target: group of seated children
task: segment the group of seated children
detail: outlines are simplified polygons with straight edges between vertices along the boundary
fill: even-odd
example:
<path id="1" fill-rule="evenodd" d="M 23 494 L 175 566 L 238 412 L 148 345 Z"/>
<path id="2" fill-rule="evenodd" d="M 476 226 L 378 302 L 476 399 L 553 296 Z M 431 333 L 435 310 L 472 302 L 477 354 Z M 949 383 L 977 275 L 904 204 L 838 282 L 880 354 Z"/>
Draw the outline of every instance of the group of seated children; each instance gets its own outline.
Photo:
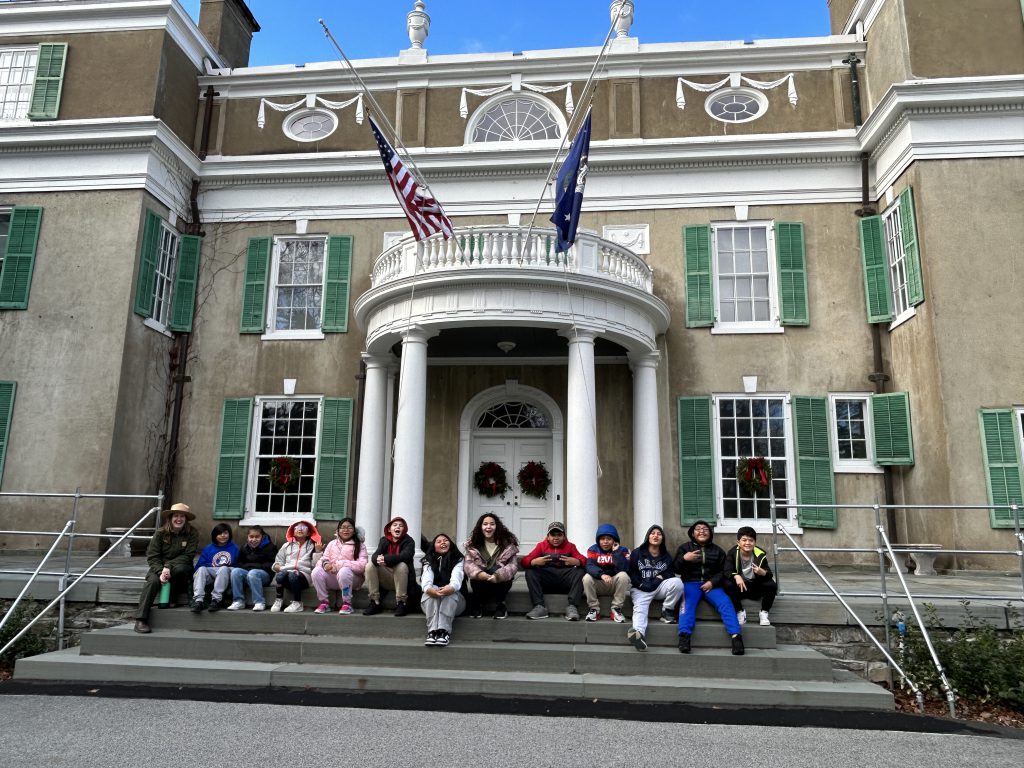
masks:
<path id="1" fill-rule="evenodd" d="M 136 617 L 135 632 L 149 633 L 149 608 L 160 593 L 160 607 L 168 607 L 170 590 L 185 591 L 191 579 L 191 611 L 220 611 L 229 585 L 232 597 L 228 611 L 245 609 L 245 586 L 251 591 L 254 612 L 265 610 L 264 589 L 273 580 L 277 595 L 270 612 L 302 612 L 302 592 L 312 584 L 319 600 L 315 614 L 331 612 L 330 589 L 340 592 L 338 614 L 352 614 L 352 594 L 365 583 L 370 597 L 365 616 L 381 613 L 381 589 L 395 591 L 395 616 L 407 615 L 409 595 L 420 589 L 420 605 L 427 621 L 426 646 L 446 646 L 450 643 L 453 620 L 468 607 L 472 617 L 480 618 L 487 604 L 493 603 L 495 620 L 509 616 L 505 602 L 518 569 L 519 541 L 494 513 L 480 516 L 462 550 L 447 534 L 437 533 L 425 552 L 418 585 L 413 564 L 415 544 L 402 517 L 390 519 L 372 557 L 350 517 L 339 521 L 334 539 L 325 546 L 315 525 L 302 519 L 288 527 L 283 545 L 278 550 L 261 526 L 251 526 L 241 550 L 233 541 L 230 526 L 217 523 L 193 567 L 199 540 L 188 505 L 178 503 L 164 512 L 162 524 L 147 547 L 148 570 Z M 531 603 L 526 619 L 548 618 L 545 594 L 567 594 L 566 620 L 579 621 L 578 602 L 585 596 L 589 623 L 601 619 L 600 596 L 611 596 L 610 618 L 619 624 L 626 620 L 623 609 L 627 594 L 632 602 L 632 625 L 626 636 L 638 651 L 646 650 L 649 606 L 654 601 L 662 601 L 661 622 L 678 624 L 678 651 L 689 654 L 698 603 L 705 599 L 717 610 L 732 640 L 732 654 L 744 654 L 741 627 L 747 620 L 741 600 L 761 600 L 759 623 L 769 625 L 769 615 L 777 590 L 765 552 L 756 546 L 756 532 L 750 527 L 739 528 L 736 545 L 727 553 L 714 543 L 710 524 L 698 520 L 688 530 L 689 540 L 670 556 L 663 528 L 651 525 L 640 545 L 631 552 L 621 545 L 616 526 L 602 523 L 585 556 L 566 538 L 562 522 L 549 523 L 546 537 L 521 559 Z M 286 590 L 292 599 L 285 607 Z"/>

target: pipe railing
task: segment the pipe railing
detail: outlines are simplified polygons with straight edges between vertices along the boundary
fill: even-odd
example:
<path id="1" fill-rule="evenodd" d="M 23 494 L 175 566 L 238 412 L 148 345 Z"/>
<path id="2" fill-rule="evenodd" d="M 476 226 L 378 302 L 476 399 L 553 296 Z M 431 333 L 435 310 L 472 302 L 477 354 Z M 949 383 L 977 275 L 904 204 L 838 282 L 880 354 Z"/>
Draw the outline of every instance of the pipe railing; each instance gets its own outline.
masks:
<path id="1" fill-rule="evenodd" d="M 50 535 L 57 533 L 57 537 L 5 615 L 4 622 L 11 616 L 37 576 L 45 574 L 58 576 L 58 595 L 0 649 L 0 654 L 4 653 L 26 634 L 35 624 L 55 606 L 59 605 L 58 614 L 57 637 L 58 649 L 64 649 L 65 597 L 99 565 L 108 555 L 129 538 L 136 538 L 133 534 L 151 515 L 158 519 L 164 500 L 162 491 L 154 495 L 81 493 L 79 488 L 73 493 L 21 492 L 0 492 L 1 497 L 73 498 L 72 515 L 59 533 L 52 531 L 46 532 L 0 531 L 2 535 Z M 73 575 L 71 569 L 71 556 L 73 551 L 79 504 L 82 499 L 156 499 L 157 504 L 149 509 L 138 521 L 117 538 L 112 534 L 76 534 L 83 538 L 106 538 L 110 540 L 110 546 L 68 585 L 68 581 Z M 66 539 L 67 545 L 63 571 L 56 573 L 41 570 L 60 542 Z M 2 573 L 29 573 L 25 571 L 3 570 Z M 118 577 L 122 579 L 138 580 L 140 577 Z"/>

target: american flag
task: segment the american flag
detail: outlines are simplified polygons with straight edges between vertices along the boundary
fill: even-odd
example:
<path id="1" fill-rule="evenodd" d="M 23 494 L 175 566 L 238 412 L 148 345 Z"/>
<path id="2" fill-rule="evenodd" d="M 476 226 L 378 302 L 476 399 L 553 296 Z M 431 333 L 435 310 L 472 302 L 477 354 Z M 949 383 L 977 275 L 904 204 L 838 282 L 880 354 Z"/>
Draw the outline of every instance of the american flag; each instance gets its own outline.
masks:
<path id="1" fill-rule="evenodd" d="M 423 195 L 419 189 L 419 184 L 415 176 L 405 165 L 398 154 L 384 137 L 372 116 L 369 120 L 390 185 L 408 220 L 415 238 L 419 241 L 439 232 L 447 239 L 452 236 L 452 223 L 437 200 Z"/>

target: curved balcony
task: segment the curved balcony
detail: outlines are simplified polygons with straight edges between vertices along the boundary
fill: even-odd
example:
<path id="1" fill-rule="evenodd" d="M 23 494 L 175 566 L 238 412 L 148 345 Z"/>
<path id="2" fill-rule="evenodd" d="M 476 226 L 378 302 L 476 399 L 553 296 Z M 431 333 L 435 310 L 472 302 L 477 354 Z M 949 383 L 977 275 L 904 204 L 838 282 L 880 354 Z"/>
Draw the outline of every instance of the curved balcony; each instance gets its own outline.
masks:
<path id="1" fill-rule="evenodd" d="M 439 234 L 420 242 L 408 236 L 384 251 L 375 262 L 371 276 L 371 287 L 378 288 L 400 279 L 446 271 L 503 268 L 511 270 L 533 269 L 560 274 L 579 274 L 612 281 L 652 294 L 652 270 L 640 257 L 623 247 L 590 233 L 579 232 L 575 244 L 565 253 L 555 252 L 556 238 L 555 229 L 541 229 L 503 225 L 458 227 L 453 238 L 446 240 Z"/>
<path id="2" fill-rule="evenodd" d="M 458 227 L 453 238 L 446 240 L 438 234 L 418 243 L 409 235 L 385 249 L 373 264 L 370 288 L 354 304 L 356 322 L 366 331 L 366 351 L 373 355 L 390 349 L 414 325 L 429 335 L 452 329 L 514 326 L 544 328 L 562 333 L 571 328 L 586 328 L 633 353 L 646 353 L 657 350 L 657 337 L 667 329 L 670 319 L 668 308 L 653 292 L 653 272 L 644 260 L 626 248 L 587 232 L 579 232 L 575 245 L 566 253 L 556 253 L 556 230 L 504 225 Z"/>

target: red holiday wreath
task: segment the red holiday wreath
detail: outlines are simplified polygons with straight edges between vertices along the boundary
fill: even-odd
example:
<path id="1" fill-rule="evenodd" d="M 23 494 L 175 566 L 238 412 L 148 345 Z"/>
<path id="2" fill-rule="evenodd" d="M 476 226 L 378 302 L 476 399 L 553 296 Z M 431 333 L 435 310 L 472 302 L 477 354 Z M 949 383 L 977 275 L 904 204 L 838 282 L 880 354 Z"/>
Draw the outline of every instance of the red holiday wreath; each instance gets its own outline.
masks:
<path id="1" fill-rule="evenodd" d="M 740 458 L 738 463 L 736 476 L 741 488 L 748 496 L 764 496 L 769 494 L 772 477 L 770 462 L 763 457 Z"/>
<path id="2" fill-rule="evenodd" d="M 546 500 L 547 492 L 551 484 L 550 476 L 543 462 L 530 461 L 521 468 L 517 476 L 520 489 L 524 495 Z"/>
<path id="3" fill-rule="evenodd" d="M 482 462 L 474 477 L 474 484 L 480 494 L 489 498 L 497 496 L 504 497 L 508 489 L 506 469 L 496 462 Z"/>
<path id="4" fill-rule="evenodd" d="M 298 483 L 301 473 L 300 465 L 294 458 L 287 456 L 278 456 L 271 460 L 270 468 L 267 475 L 270 482 L 277 489 L 286 491 L 294 488 Z"/>

